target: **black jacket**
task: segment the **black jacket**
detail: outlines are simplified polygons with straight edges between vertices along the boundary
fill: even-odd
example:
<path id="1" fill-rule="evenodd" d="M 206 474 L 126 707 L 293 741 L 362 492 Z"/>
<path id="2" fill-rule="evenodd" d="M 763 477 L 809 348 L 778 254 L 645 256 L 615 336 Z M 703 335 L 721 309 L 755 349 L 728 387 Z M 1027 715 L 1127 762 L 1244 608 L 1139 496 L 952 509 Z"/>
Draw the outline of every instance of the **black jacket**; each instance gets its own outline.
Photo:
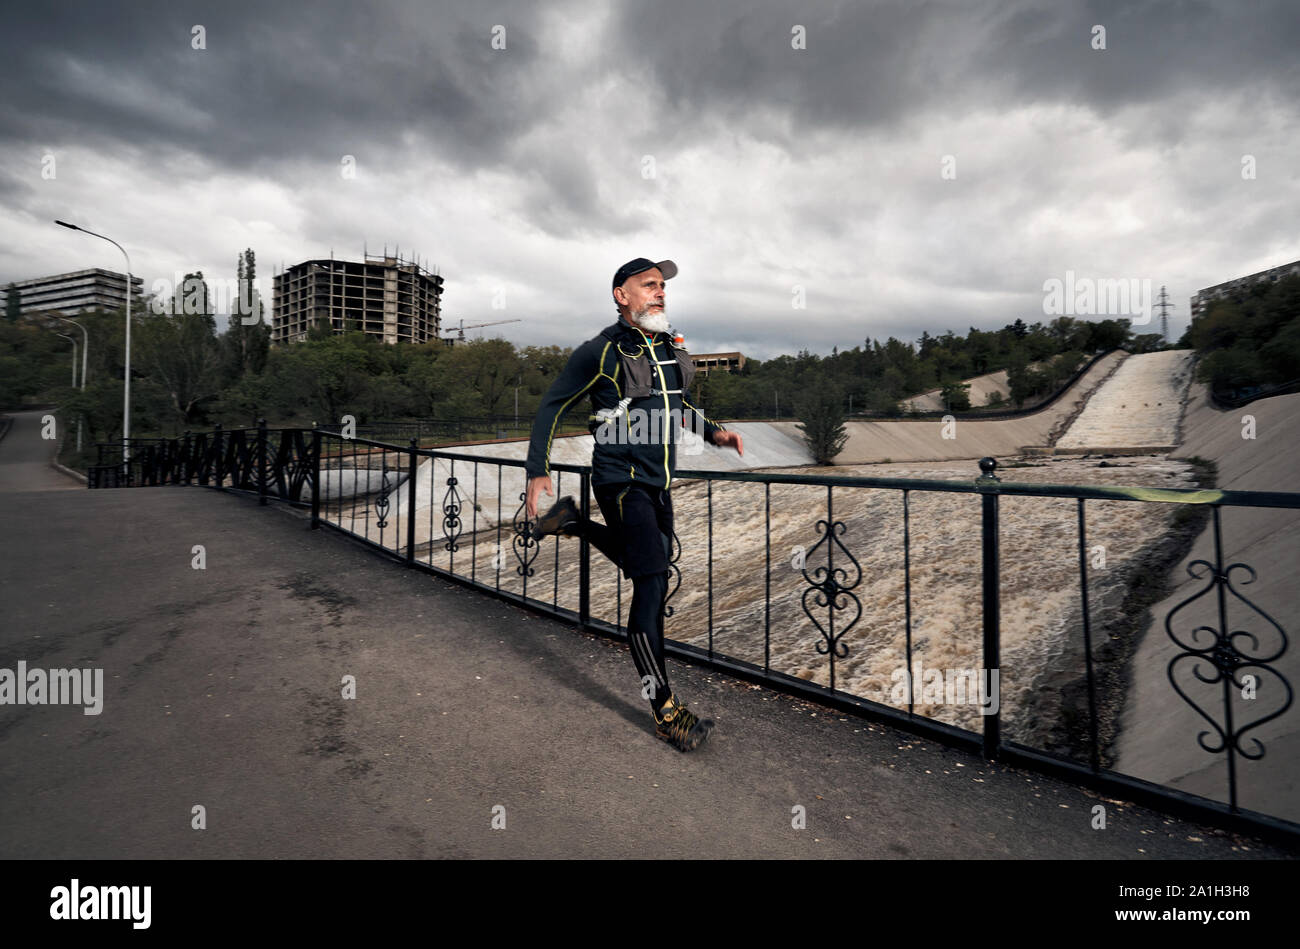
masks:
<path id="1" fill-rule="evenodd" d="M 656 333 L 649 345 L 645 334 L 621 318 L 575 350 L 562 372 L 544 396 L 533 425 L 525 472 L 529 478 L 550 474 L 549 461 L 551 444 L 560 419 L 583 395 L 590 395 L 592 410 L 588 417 L 588 429 L 595 438 L 592 460 L 592 485 L 638 482 L 663 489 L 671 486 L 683 421 L 712 445 L 715 432 L 726 430 L 703 415 L 690 402 L 687 394 L 695 369 L 685 348 L 674 345 L 668 333 Z"/>

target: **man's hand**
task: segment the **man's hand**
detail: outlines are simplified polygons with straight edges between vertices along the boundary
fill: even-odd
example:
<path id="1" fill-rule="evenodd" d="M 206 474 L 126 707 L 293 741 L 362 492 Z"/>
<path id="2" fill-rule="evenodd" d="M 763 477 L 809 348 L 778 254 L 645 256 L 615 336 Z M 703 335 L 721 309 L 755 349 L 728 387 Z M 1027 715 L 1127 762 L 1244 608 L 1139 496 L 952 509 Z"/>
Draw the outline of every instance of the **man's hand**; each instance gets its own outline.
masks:
<path id="1" fill-rule="evenodd" d="M 739 455 L 743 456 L 743 442 L 741 436 L 738 432 L 730 431 L 719 431 L 714 434 L 713 444 L 717 447 L 721 448 L 727 446 L 731 446 L 735 448 Z"/>
<path id="2" fill-rule="evenodd" d="M 543 489 L 554 498 L 551 481 L 547 474 L 529 479 L 527 486 L 526 509 L 527 517 L 530 521 L 537 517 L 537 503 Z"/>

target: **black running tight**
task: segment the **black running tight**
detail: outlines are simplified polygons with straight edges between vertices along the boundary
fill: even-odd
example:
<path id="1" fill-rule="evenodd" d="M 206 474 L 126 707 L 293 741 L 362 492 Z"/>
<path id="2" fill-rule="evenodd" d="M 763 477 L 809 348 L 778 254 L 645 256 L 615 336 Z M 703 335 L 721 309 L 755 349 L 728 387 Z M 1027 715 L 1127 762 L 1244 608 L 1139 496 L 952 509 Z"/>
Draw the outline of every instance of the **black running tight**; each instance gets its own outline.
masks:
<path id="1" fill-rule="evenodd" d="M 671 694 L 665 665 L 663 613 L 668 584 L 668 572 L 660 572 L 632 578 L 633 591 L 627 624 L 631 653 L 640 680 L 641 692 L 656 713 Z M 619 564 L 619 540 L 610 528 L 585 518 L 580 524 L 580 533 L 598 550 L 614 563 Z"/>

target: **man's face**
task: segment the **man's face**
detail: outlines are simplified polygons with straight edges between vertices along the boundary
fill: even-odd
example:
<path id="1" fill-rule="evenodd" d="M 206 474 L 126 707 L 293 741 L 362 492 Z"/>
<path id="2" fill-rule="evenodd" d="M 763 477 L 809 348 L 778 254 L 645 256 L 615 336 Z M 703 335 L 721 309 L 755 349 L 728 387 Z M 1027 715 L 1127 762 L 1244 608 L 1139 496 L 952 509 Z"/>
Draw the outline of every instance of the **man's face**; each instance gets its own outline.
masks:
<path id="1" fill-rule="evenodd" d="M 623 285 L 614 290 L 615 301 L 627 309 L 627 320 L 647 332 L 660 332 L 668 330 L 665 312 L 665 293 L 666 283 L 659 268 L 652 268 L 627 278 Z"/>

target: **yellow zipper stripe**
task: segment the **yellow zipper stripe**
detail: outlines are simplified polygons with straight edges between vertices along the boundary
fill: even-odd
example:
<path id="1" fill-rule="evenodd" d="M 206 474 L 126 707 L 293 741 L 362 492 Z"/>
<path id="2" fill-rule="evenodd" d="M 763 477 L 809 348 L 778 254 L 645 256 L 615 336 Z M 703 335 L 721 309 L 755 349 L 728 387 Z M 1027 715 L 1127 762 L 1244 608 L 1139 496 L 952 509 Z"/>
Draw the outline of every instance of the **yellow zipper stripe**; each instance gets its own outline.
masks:
<path id="1" fill-rule="evenodd" d="M 659 376 L 661 392 L 662 392 L 665 406 L 664 427 L 669 425 L 670 409 L 668 395 L 666 389 L 666 380 L 655 351 L 655 343 L 650 340 L 650 355 L 655 363 L 656 370 Z M 671 433 L 665 433 L 664 450 L 664 467 L 666 479 L 664 489 L 668 489 L 671 482 L 671 473 L 669 469 L 669 437 Z"/>

